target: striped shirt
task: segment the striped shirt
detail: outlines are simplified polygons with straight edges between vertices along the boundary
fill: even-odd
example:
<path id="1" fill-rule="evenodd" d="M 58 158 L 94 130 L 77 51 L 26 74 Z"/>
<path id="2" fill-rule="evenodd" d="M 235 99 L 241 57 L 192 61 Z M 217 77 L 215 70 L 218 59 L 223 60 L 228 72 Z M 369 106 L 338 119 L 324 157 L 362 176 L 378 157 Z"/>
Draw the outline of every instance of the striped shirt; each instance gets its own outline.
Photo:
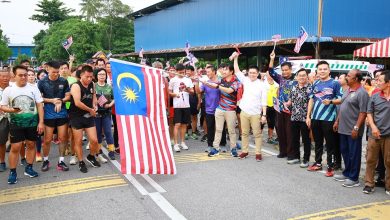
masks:
<path id="1" fill-rule="evenodd" d="M 237 107 L 237 91 L 239 87 L 240 84 L 236 77 L 236 76 L 233 75 L 232 79 L 229 81 L 224 80 L 226 79 L 222 79 L 220 85 L 226 88 L 231 88 L 235 91 L 231 93 L 230 94 L 225 92 L 221 91 L 221 94 L 218 109 L 220 109 L 226 111 L 235 111 Z"/>
<path id="2" fill-rule="evenodd" d="M 333 121 L 336 119 L 337 113 L 336 105 L 333 104 L 325 105 L 321 102 L 326 99 L 331 100 L 340 99 L 342 95 L 340 91 L 340 86 L 339 82 L 331 78 L 330 80 L 324 81 L 317 80 L 313 85 L 312 93 L 310 94 L 310 98 L 312 98 L 314 102 L 313 113 L 312 111 L 311 119 L 325 121 Z"/>

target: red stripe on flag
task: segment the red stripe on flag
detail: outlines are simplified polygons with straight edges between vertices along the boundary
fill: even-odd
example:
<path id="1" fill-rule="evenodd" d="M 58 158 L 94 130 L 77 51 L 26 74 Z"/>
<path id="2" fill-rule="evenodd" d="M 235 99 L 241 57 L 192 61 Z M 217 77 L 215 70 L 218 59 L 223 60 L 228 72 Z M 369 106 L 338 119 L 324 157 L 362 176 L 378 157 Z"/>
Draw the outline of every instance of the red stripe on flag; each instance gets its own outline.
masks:
<path id="1" fill-rule="evenodd" d="M 125 123 L 126 121 L 126 126 L 128 129 L 130 135 L 123 136 L 125 137 L 123 138 L 128 138 L 129 144 L 129 148 L 131 163 L 131 173 L 136 173 L 136 163 L 134 153 L 135 148 L 136 148 L 132 140 L 134 139 L 134 132 L 131 127 L 132 125 L 131 120 L 133 123 L 133 120 L 134 116 L 127 116 L 129 117 L 124 117 L 126 118 Z"/>
<path id="2" fill-rule="evenodd" d="M 148 169 L 146 169 L 147 173 L 149 174 L 153 173 L 153 168 L 152 155 L 153 157 L 151 150 L 151 143 L 149 137 L 149 133 L 147 129 L 147 119 L 144 117 L 142 117 L 142 120 L 145 132 L 145 142 L 147 153 L 147 155 Z"/>
<path id="3" fill-rule="evenodd" d="M 139 166 L 139 171 L 136 169 L 138 174 L 138 172 L 143 173 L 145 172 L 145 167 L 143 155 L 143 146 L 144 144 L 141 139 L 141 133 L 145 133 L 143 131 L 144 128 L 140 126 L 139 116 L 134 116 L 134 120 L 135 132 L 137 144 L 135 147 L 135 152 L 138 152 L 138 155 L 137 155 L 139 163 L 137 167 L 136 168 L 138 168 Z"/>
<path id="4" fill-rule="evenodd" d="M 125 147 L 124 138 L 119 138 L 120 153 L 121 161 L 121 172 L 123 173 L 127 173 L 126 167 L 127 159 L 127 158 L 125 154 Z M 118 136 L 121 137 L 125 137 L 124 133 L 123 135 L 123 130 L 121 117 L 120 115 L 116 115 L 117 126 L 118 132 Z"/>
<path id="5" fill-rule="evenodd" d="M 388 38 L 386 39 L 385 48 L 385 57 L 390 57 L 390 38 Z"/>

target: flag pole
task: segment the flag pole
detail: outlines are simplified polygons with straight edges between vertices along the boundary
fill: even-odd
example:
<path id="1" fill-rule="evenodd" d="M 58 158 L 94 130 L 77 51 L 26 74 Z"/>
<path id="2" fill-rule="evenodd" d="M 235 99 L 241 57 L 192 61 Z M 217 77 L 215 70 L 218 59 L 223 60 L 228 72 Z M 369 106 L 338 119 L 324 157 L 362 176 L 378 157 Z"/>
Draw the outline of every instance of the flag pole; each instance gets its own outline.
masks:
<path id="1" fill-rule="evenodd" d="M 318 5 L 318 18 L 317 35 L 317 40 L 316 55 L 316 59 L 320 59 L 320 40 L 322 33 L 322 26 L 323 8 L 323 0 L 319 0 Z"/>
<path id="2" fill-rule="evenodd" d="M 71 55 L 66 48 L 64 48 L 68 54 L 70 57 Z"/>

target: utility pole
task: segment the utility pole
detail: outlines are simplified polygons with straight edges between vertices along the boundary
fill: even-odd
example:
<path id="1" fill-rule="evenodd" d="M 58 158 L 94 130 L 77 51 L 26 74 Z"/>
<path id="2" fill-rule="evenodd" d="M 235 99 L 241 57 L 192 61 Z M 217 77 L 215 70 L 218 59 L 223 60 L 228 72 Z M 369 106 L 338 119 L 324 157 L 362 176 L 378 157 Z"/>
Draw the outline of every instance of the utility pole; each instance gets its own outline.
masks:
<path id="1" fill-rule="evenodd" d="M 316 59 L 320 59 L 320 39 L 322 35 L 322 26 L 323 8 L 323 0 L 319 0 L 318 3 L 318 19 L 317 34 L 317 38 L 316 55 Z"/>

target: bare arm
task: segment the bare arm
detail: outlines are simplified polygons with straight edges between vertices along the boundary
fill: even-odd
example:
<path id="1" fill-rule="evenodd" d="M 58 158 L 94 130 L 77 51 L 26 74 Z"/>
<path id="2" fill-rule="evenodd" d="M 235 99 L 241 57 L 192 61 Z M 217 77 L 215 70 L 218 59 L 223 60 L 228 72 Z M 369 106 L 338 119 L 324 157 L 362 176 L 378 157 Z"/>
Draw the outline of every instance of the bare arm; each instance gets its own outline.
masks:
<path id="1" fill-rule="evenodd" d="M 44 113 L 43 104 L 41 103 L 36 103 L 39 117 L 39 122 L 37 128 L 38 135 L 39 134 L 41 134 L 43 132 L 44 128 Z"/>
<path id="2" fill-rule="evenodd" d="M 313 100 L 311 97 L 308 104 L 308 106 L 306 119 L 306 123 L 309 128 L 311 127 L 311 117 L 313 105 Z"/>
<path id="3" fill-rule="evenodd" d="M 235 51 L 232 55 L 233 58 L 234 56 L 234 70 L 235 74 L 240 81 L 243 82 L 244 78 L 245 80 L 245 75 L 241 72 L 238 64 L 238 60 L 239 54 L 236 52 Z"/>

